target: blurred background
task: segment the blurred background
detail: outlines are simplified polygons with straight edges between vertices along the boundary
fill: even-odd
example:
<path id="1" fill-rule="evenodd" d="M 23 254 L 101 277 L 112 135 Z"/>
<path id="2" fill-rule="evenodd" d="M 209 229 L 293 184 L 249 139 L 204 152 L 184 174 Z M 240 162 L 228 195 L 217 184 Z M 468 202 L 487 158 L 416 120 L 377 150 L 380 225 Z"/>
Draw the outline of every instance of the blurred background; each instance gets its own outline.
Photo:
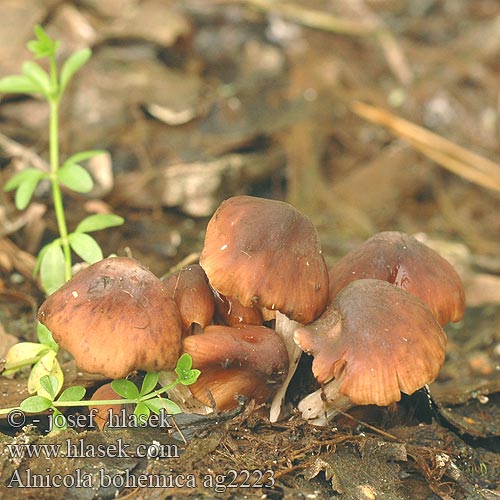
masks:
<path id="1" fill-rule="evenodd" d="M 345 0 L 305 2 L 274 2 L 270 0 L 193 1 L 139 0 L 3 0 L 0 34 L 0 77 L 21 72 L 22 61 L 32 58 L 24 46 L 40 22 L 51 36 L 61 40 L 60 61 L 79 48 L 90 47 L 94 56 L 74 79 L 61 106 L 62 158 L 84 149 L 104 148 L 110 153 L 87 164 L 98 185 L 89 197 L 67 193 L 67 206 L 75 222 L 88 213 L 111 210 L 127 218 L 124 228 L 95 235 L 108 253 L 129 251 L 160 274 L 187 255 L 200 250 L 207 219 L 225 197 L 245 193 L 287 200 L 311 217 L 320 232 L 327 258 L 330 262 L 376 232 L 388 229 L 427 234 L 428 239 L 460 244 L 446 248 L 475 265 L 486 266 L 488 272 L 500 272 L 499 166 L 492 162 L 499 154 L 500 4 L 493 0 L 406 1 L 400 0 Z M 2 96 L 0 103 L 1 183 L 31 162 L 29 155 L 34 152 L 42 162 L 48 159 L 48 108 L 42 100 L 20 96 Z M 19 221 L 10 196 L 2 193 L 0 217 L 3 235 L 31 254 L 56 233 L 47 192 L 39 191 L 36 200 L 41 206 Z M 423 127 L 440 137 L 423 137 L 413 126 Z M 0 262 L 5 270 L 14 264 L 6 255 Z M 442 137 L 456 144 L 441 144 Z M 365 109 L 358 102 L 373 106 Z"/>
<path id="2" fill-rule="evenodd" d="M 240 193 L 286 200 L 308 215 L 318 229 L 327 262 L 332 263 L 378 231 L 397 230 L 413 234 L 450 260 L 463 278 L 469 307 L 464 321 L 448 328 L 448 359 L 431 393 L 452 425 L 478 439 L 489 440 L 479 459 L 488 465 L 486 480 L 498 479 L 500 384 L 500 133 L 500 3 L 496 0 L 289 0 L 1 0 L 0 77 L 20 73 L 23 61 L 32 59 L 25 47 L 37 23 L 60 42 L 60 62 L 76 50 L 91 47 L 94 55 L 71 82 L 60 108 L 62 159 L 81 150 L 102 148 L 108 152 L 85 163 L 97 185 L 89 195 L 64 192 L 70 230 L 87 214 L 112 212 L 125 217 L 125 226 L 94 233 L 106 254 L 133 255 L 160 276 L 181 263 L 194 262 L 202 247 L 207 221 L 223 199 Z M 0 192 L 0 355 L 20 339 L 35 340 L 35 311 L 44 297 L 32 275 L 37 251 L 58 234 L 48 185 L 41 185 L 27 211 L 16 211 L 12 193 Z M 0 95 L 0 185 L 26 166 L 46 167 L 48 158 L 48 106 L 41 99 L 16 95 Z"/>

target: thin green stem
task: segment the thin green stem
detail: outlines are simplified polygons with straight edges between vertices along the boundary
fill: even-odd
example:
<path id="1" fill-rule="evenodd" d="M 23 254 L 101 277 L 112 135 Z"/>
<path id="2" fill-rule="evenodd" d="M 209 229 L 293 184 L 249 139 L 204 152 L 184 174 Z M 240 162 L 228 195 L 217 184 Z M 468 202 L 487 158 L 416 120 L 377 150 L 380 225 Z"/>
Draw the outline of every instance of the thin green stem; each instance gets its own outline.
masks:
<path id="1" fill-rule="evenodd" d="M 68 237 L 68 232 L 64 209 L 62 193 L 59 184 L 57 174 L 59 167 L 59 105 L 60 99 L 57 76 L 57 68 L 54 54 L 50 59 L 50 70 L 53 92 L 49 98 L 50 110 L 50 121 L 49 140 L 50 156 L 51 178 L 54 206 L 57 224 L 60 236 L 61 244 L 65 259 L 65 278 L 67 282 L 72 277 L 71 267 L 71 252 Z"/>
<path id="2" fill-rule="evenodd" d="M 126 398 L 122 399 L 112 400 L 98 400 L 66 401 L 54 401 L 54 407 L 65 407 L 88 406 L 116 405 L 119 404 L 135 404 L 152 399 L 157 396 L 159 396 L 163 393 L 168 391 L 176 385 L 180 383 L 179 380 L 173 382 L 162 388 L 135 399 Z"/>
<path id="3" fill-rule="evenodd" d="M 140 401 L 143 401 L 148 400 L 160 395 L 165 392 L 166 392 L 171 389 L 175 386 L 179 384 L 180 384 L 180 380 L 176 378 L 176 380 L 167 385 L 140 398 Z"/>
<path id="4" fill-rule="evenodd" d="M 135 404 L 152 399 L 171 389 L 180 383 L 179 378 L 169 384 L 157 390 L 135 399 L 126 399 L 128 398 L 113 400 L 91 400 L 69 401 L 54 401 L 53 406 L 57 408 L 60 407 L 96 406 L 126 404 Z M 5 415 L 14 410 L 20 410 L 20 406 L 3 409 L 0 409 L 0 415 Z"/>
<path id="5" fill-rule="evenodd" d="M 51 350 L 48 348 L 40 352 L 36 357 L 24 359 L 16 363 L 9 364 L 9 368 L 2 371 L 2 375 L 5 376 L 13 374 L 22 368 L 30 366 L 36 363 L 46 354 Z"/>
<path id="6" fill-rule="evenodd" d="M 134 399 L 118 399 L 116 400 L 93 400 L 71 401 L 54 401 L 53 406 L 57 408 L 62 407 L 68 407 L 91 406 L 116 405 L 129 404 L 133 404 L 138 402 Z"/>
<path id="7" fill-rule="evenodd" d="M 67 282 L 71 277 L 71 254 L 68 237 L 68 232 L 64 210 L 63 199 L 57 176 L 57 172 L 59 167 L 59 148 L 58 125 L 58 100 L 50 100 L 50 151 L 51 179 L 54 205 L 55 213 L 63 251 L 65 258 L 65 278 Z"/>
<path id="8" fill-rule="evenodd" d="M 97 406 L 107 405 L 130 404 L 137 403 L 138 401 L 134 399 L 118 399 L 116 400 L 92 400 L 70 401 L 55 401 L 51 404 L 56 408 L 65 407 Z M 15 407 L 0 409 L 0 415 L 6 415 L 15 410 L 21 410 L 20 406 Z"/>

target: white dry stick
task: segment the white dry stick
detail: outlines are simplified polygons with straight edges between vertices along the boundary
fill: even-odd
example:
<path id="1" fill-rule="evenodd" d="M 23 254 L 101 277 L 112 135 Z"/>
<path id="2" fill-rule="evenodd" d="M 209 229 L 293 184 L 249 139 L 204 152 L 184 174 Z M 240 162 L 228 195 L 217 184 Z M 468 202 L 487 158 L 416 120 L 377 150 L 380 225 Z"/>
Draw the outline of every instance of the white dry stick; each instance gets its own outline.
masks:
<path id="1" fill-rule="evenodd" d="M 348 397 L 342 394 L 338 391 L 343 379 L 343 375 L 337 380 L 333 380 L 325 384 L 324 386 L 303 398 L 298 404 L 298 408 L 301 413 L 303 419 L 314 425 L 324 426 L 339 413 L 347 411 L 354 405 Z"/>
<path id="2" fill-rule="evenodd" d="M 294 342 L 294 331 L 301 323 L 291 320 L 286 316 L 278 311 L 276 311 L 275 331 L 283 338 L 288 353 L 289 361 L 289 370 L 286 379 L 277 392 L 272 402 L 270 412 L 270 422 L 276 422 L 280 415 L 284 398 L 289 384 L 295 372 L 303 350 Z"/>

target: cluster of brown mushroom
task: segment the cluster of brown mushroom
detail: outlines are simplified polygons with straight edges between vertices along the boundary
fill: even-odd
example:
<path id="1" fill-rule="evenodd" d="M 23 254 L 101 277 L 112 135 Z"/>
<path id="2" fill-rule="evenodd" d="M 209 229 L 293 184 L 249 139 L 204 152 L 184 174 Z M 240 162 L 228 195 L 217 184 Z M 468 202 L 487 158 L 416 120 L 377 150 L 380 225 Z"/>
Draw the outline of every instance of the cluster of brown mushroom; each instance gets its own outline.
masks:
<path id="1" fill-rule="evenodd" d="M 237 406 L 239 395 L 262 403 L 272 400 L 271 419 L 278 418 L 285 391 L 302 351 L 314 355 L 313 372 L 322 388 L 303 399 L 299 406 L 304 417 L 320 422 L 352 404 L 387 405 L 400 399 L 402 393 L 411 394 L 436 378 L 444 360 L 446 339 L 442 326 L 448 322 L 460 320 L 464 310 L 464 292 L 460 279 L 451 265 L 431 249 L 410 236 L 395 232 L 380 233 L 340 260 L 328 271 L 322 253 L 317 231 L 307 217 L 285 202 L 238 195 L 223 202 L 209 222 L 200 262 L 160 280 L 135 260 L 127 258 L 108 258 L 83 270 L 42 304 L 38 318 L 51 330 L 55 340 L 74 356 L 80 369 L 119 379 L 136 370 L 171 370 L 182 351 L 193 357 L 193 367 L 202 371 L 198 380 L 190 389 L 195 398 L 205 405 L 222 410 Z"/>

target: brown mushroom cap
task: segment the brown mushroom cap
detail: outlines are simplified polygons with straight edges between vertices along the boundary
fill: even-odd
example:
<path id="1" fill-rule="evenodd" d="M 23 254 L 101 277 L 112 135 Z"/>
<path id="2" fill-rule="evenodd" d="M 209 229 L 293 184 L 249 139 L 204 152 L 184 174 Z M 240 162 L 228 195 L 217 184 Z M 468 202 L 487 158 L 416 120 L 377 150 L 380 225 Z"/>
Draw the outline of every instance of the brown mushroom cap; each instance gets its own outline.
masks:
<path id="1" fill-rule="evenodd" d="M 246 196 L 236 196 L 223 202 L 208 223 L 204 247 L 199 261 L 206 273 L 213 288 L 227 297 L 234 297 L 245 306 L 256 304 L 263 308 L 278 310 L 290 318 L 305 324 L 319 316 L 326 306 L 328 295 L 328 273 L 324 260 L 317 231 L 307 217 L 288 204 L 283 202 Z"/>
<path id="2" fill-rule="evenodd" d="M 210 407 L 212 397 L 219 409 L 227 409 L 237 405 L 236 395 L 240 395 L 262 402 L 268 400 L 283 381 L 288 369 L 288 354 L 282 339 L 272 330 L 263 326 L 245 325 L 234 327 L 212 325 L 205 328 L 204 333 L 184 338 L 183 351 L 189 353 L 193 360 L 193 367 L 202 370 L 197 382 L 189 387 L 195 397 Z"/>
<path id="3" fill-rule="evenodd" d="M 352 282 L 341 291 L 320 318 L 312 323 L 295 331 L 295 340 L 305 352 L 314 355 L 313 372 L 319 382 L 324 383 L 334 379 L 341 380 L 339 391 L 356 404 L 367 404 L 386 405 L 400 400 L 401 392 L 411 394 L 436 378 L 445 358 L 446 335 L 425 303 L 411 294 L 384 281 L 369 279 L 363 279 Z"/>
<path id="4" fill-rule="evenodd" d="M 179 313 L 175 302 L 165 291 L 162 282 L 147 269 L 132 258 L 106 258 L 81 271 L 62 287 L 47 298 L 39 309 L 39 320 L 51 331 L 56 342 L 74 356 L 77 364 L 81 369 L 91 373 L 99 373 L 111 378 L 121 378 L 138 369 L 150 371 L 171 369 L 175 367 L 181 349 L 181 329 Z"/>
<path id="5" fill-rule="evenodd" d="M 461 279 L 450 263 L 433 250 L 410 235 L 398 232 L 382 232 L 373 236 L 356 249 L 347 254 L 334 265 L 329 272 L 330 289 L 329 294 L 331 301 L 348 284 L 354 280 L 368 278 L 383 280 L 393 284 L 422 299 L 429 307 L 441 325 L 462 319 L 465 307 L 465 294 Z"/>
<path id="6" fill-rule="evenodd" d="M 179 309 L 184 335 L 192 333 L 192 329 L 193 325 L 198 325 L 203 328 L 211 323 L 215 312 L 214 298 L 205 273 L 199 264 L 195 264 L 180 270 L 162 279 L 165 288 L 167 292 L 175 301 Z"/>
<path id="7" fill-rule="evenodd" d="M 104 429 L 108 422 L 110 414 L 113 415 L 118 415 L 124 406 L 120 404 L 109 404 L 107 405 L 89 405 L 89 412 L 93 412 L 95 421 L 100 430 Z M 114 391 L 110 383 L 106 383 L 98 388 L 91 397 L 91 401 L 115 400 L 124 399 Z"/>
<path id="8" fill-rule="evenodd" d="M 250 369 L 234 368 L 212 368 L 203 371 L 196 382 L 189 386 L 190 391 L 197 400 L 210 408 L 215 404 L 216 408 L 221 411 L 228 410 L 234 408 L 238 405 L 238 397 L 241 396 L 247 399 L 253 400 L 258 404 L 269 401 L 275 392 L 275 387 L 267 383 L 264 376 L 255 372 Z"/>
<path id="9" fill-rule="evenodd" d="M 243 306 L 236 298 L 229 298 L 213 290 L 215 302 L 216 318 L 216 323 L 221 323 L 230 326 L 238 326 L 243 324 L 250 325 L 262 325 L 264 321 L 260 308 L 252 304 L 249 306 Z"/>

